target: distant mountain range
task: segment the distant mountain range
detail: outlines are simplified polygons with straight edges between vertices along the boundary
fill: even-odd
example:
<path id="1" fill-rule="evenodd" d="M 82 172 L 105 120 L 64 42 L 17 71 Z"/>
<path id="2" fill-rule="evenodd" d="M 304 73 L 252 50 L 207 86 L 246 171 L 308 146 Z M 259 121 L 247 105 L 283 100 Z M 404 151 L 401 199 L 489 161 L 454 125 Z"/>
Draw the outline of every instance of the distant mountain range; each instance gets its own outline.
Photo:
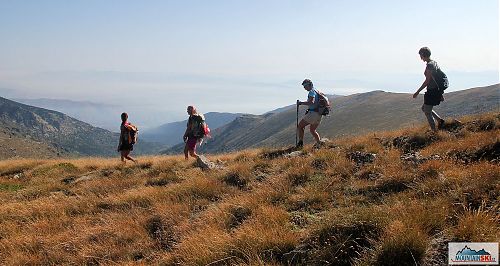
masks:
<path id="1" fill-rule="evenodd" d="M 0 159 L 15 157 L 31 157 L 44 158 L 64 156 L 117 156 L 116 149 L 119 134 L 86 123 L 59 112 L 20 103 L 0 97 Z M 333 107 L 330 117 L 325 117 L 319 129 L 322 137 L 333 138 L 344 135 L 356 135 L 374 131 L 391 130 L 417 123 L 425 123 L 425 118 L 420 109 L 422 102 L 422 95 L 417 99 L 412 99 L 411 94 L 373 91 L 346 96 L 331 96 Z M 206 120 L 212 130 L 212 137 L 199 149 L 203 153 L 220 153 L 255 147 L 270 147 L 295 145 L 295 129 L 296 109 L 292 104 L 261 115 L 222 113 L 206 113 Z M 446 101 L 435 109 L 446 118 L 499 110 L 500 96 L 500 84 L 470 89 L 445 94 Z M 153 129 L 140 131 L 139 142 L 135 148 L 135 154 L 178 153 L 183 149 L 181 138 L 186 126 L 186 120 L 172 123 L 168 123 Z M 312 142 L 310 134 L 306 133 L 305 142 Z M 88 109 L 97 108 L 94 104 L 88 102 Z M 300 117 L 304 113 L 305 107 L 300 108 Z"/>
<path id="2" fill-rule="evenodd" d="M 147 141 L 160 143 L 168 146 L 172 146 L 182 141 L 182 137 L 186 129 L 187 119 L 186 120 L 164 124 L 158 127 L 144 131 L 141 135 L 141 138 Z M 244 114 L 238 113 L 228 113 L 210 112 L 205 114 L 204 114 L 206 122 L 212 130 L 216 129 L 232 121 Z"/>
<path id="3" fill-rule="evenodd" d="M 116 149 L 118 142 L 119 134 L 85 123 L 59 112 L 27 105 L 23 104 L 0 97 L 0 126 L 2 129 L 0 132 L 0 139 L 3 140 L 0 147 L 0 158 L 8 158 L 17 156 L 22 157 L 36 157 L 40 156 L 44 157 L 65 156 L 111 156 L 117 154 Z M 136 153 L 141 154 L 153 153 L 157 152 L 160 147 L 158 144 L 140 141 L 140 145 L 137 145 Z"/>
<path id="4" fill-rule="evenodd" d="M 46 109 L 57 111 L 97 127 L 105 129 L 114 132 L 119 132 L 120 116 L 122 112 L 128 112 L 131 120 L 139 126 L 143 130 L 153 128 L 158 125 L 166 122 L 166 118 L 171 119 L 168 121 L 174 121 L 182 118 L 175 118 L 169 115 L 167 111 L 159 110 L 155 107 L 150 107 L 140 101 L 134 102 L 121 102 L 113 104 L 109 103 L 99 103 L 86 101 L 62 99 L 50 99 L 46 98 L 30 99 L 18 98 L 13 100 L 25 104 Z"/>
<path id="5" fill-rule="evenodd" d="M 290 105 L 278 108 L 267 112 L 263 114 L 266 115 L 273 113 L 279 113 L 291 108 L 295 108 L 295 106 L 297 105 L 293 104 L 291 105 Z M 331 99 L 339 97 L 344 97 L 340 95 L 328 95 L 328 98 Z"/>
<path id="6" fill-rule="evenodd" d="M 393 93 L 381 91 L 374 91 L 370 92 L 331 98 L 333 109 L 330 116 L 324 118 L 318 130 L 322 137 L 333 138 L 344 135 L 355 135 L 384 130 L 391 130 L 414 124 L 425 123 L 425 118 L 420 108 L 423 101 L 423 93 L 416 99 L 412 99 L 412 94 L 404 93 Z M 234 151 L 248 148 L 257 147 L 290 146 L 295 144 L 296 112 L 294 105 L 276 112 L 259 115 L 244 115 L 214 131 L 211 138 L 200 148 L 200 152 L 211 153 L 217 153 Z M 500 84 L 447 93 L 444 102 L 435 108 L 438 113 L 447 118 L 493 111 L 499 111 L 500 95 Z M 183 147 L 182 143 L 162 152 L 168 154 L 179 153 Z M 305 142 L 312 142 L 310 134 L 306 132 Z M 300 110 L 300 118 L 304 113 L 306 108 L 302 106 Z"/>
<path id="7" fill-rule="evenodd" d="M 47 109 L 61 112 L 67 115 L 75 118 L 79 120 L 101 128 L 116 132 L 120 128 L 116 125 L 119 124 L 119 117 L 122 111 L 119 106 L 83 101 L 77 101 L 62 99 L 51 99 L 41 98 L 39 99 L 13 99 L 14 101 L 29 105 Z"/>

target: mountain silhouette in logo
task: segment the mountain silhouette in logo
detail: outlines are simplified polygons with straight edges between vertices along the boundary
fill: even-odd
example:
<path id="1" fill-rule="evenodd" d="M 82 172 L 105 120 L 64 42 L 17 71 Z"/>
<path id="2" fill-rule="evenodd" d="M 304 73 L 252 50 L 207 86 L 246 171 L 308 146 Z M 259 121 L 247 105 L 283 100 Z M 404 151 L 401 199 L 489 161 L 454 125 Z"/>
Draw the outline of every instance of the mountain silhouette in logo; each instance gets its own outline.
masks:
<path id="1" fill-rule="evenodd" d="M 478 251 L 470 249 L 468 246 L 465 246 L 463 249 L 458 252 L 457 251 L 457 255 L 491 255 L 491 254 L 487 252 L 483 249 L 482 249 Z"/>

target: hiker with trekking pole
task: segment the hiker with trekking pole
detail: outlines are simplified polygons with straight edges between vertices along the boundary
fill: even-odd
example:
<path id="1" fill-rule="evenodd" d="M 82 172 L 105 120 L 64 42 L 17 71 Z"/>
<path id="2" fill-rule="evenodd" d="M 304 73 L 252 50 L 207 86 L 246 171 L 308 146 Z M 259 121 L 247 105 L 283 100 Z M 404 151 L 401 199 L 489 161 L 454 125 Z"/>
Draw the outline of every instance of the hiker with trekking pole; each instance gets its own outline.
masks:
<path id="1" fill-rule="evenodd" d="M 316 142 L 316 146 L 320 147 L 323 143 L 318 132 L 316 131 L 321 122 L 322 116 L 329 114 L 330 108 L 330 104 L 328 98 L 324 94 L 320 92 L 315 89 L 311 80 L 305 79 L 302 83 L 302 85 L 307 92 L 308 90 L 308 100 L 304 102 L 297 100 L 296 104 L 297 109 L 296 118 L 297 127 L 296 134 L 296 148 L 300 149 L 303 147 L 303 143 L 304 133 L 305 127 L 309 125 L 309 129 Z M 299 122 L 298 118 L 300 105 L 307 105 L 308 108 L 304 117 Z"/>

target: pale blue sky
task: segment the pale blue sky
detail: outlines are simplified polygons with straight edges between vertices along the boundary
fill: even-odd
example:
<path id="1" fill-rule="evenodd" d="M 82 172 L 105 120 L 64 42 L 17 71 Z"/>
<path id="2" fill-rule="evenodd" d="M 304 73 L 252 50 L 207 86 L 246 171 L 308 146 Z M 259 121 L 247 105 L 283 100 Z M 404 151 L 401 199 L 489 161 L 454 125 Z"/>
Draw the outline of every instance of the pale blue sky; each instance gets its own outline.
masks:
<path id="1" fill-rule="evenodd" d="M 412 92 L 422 83 L 424 65 L 416 53 L 421 46 L 430 46 L 434 58 L 449 75 L 451 84 L 450 91 L 499 83 L 499 0 L 440 0 L 408 1 L 387 0 L 371 1 L 256 1 L 64 1 L 24 1 L 0 0 L 0 96 L 32 98 L 45 97 L 111 103 L 127 102 L 146 113 L 158 112 L 158 119 L 174 120 L 184 115 L 185 105 L 195 103 L 203 110 L 260 113 L 291 103 L 306 96 L 300 84 L 303 78 L 312 78 L 318 88 L 330 93 L 347 94 L 378 89 L 387 91 Z"/>

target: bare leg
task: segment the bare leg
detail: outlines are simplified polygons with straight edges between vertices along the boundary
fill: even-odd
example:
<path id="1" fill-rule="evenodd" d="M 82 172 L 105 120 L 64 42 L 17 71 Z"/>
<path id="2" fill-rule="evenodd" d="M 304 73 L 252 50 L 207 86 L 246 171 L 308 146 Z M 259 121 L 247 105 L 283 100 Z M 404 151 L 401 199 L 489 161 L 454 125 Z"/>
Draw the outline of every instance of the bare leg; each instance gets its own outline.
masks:
<path id="1" fill-rule="evenodd" d="M 437 122 L 437 127 L 438 129 L 442 129 L 445 123 L 445 120 L 442 118 L 433 110 L 432 113 L 432 115 L 434 118 L 438 123 Z"/>
<path id="2" fill-rule="evenodd" d="M 310 132 L 315 139 L 317 143 L 320 142 L 320 136 L 318 132 L 316 130 L 319 125 L 320 124 L 311 124 L 309 130 L 310 128 Z"/>
<path id="3" fill-rule="evenodd" d="M 188 154 L 189 148 L 188 150 L 188 145 L 186 142 L 184 149 L 185 160 L 188 160 Z"/>
<path id="4" fill-rule="evenodd" d="M 198 155 L 195 150 L 189 150 L 189 155 L 190 153 L 191 157 L 198 158 Z"/>
<path id="5" fill-rule="evenodd" d="M 422 104 L 422 110 L 424 113 L 430 126 L 433 131 L 436 131 L 436 127 L 435 122 L 433 117 L 433 113 L 432 109 L 433 107 L 432 105 L 428 105 L 424 104 L 423 106 Z"/>
<path id="6" fill-rule="evenodd" d="M 302 119 L 299 123 L 297 128 L 298 132 L 298 135 L 299 141 L 303 141 L 304 136 L 304 132 L 305 128 L 309 123 L 305 121 Z"/>
<path id="7" fill-rule="evenodd" d="M 121 152 L 122 160 L 124 162 L 125 162 L 124 158 L 131 161 L 136 162 L 135 158 L 134 160 L 130 155 L 129 157 L 130 151 L 131 150 L 125 150 Z"/>
<path id="8" fill-rule="evenodd" d="M 127 155 L 126 159 L 127 159 L 134 162 L 135 163 L 137 163 L 137 160 L 133 158 L 128 155 Z"/>
<path id="9" fill-rule="evenodd" d="M 432 115 L 436 120 L 440 121 L 438 120 L 443 120 L 433 109 L 432 114 Z"/>

